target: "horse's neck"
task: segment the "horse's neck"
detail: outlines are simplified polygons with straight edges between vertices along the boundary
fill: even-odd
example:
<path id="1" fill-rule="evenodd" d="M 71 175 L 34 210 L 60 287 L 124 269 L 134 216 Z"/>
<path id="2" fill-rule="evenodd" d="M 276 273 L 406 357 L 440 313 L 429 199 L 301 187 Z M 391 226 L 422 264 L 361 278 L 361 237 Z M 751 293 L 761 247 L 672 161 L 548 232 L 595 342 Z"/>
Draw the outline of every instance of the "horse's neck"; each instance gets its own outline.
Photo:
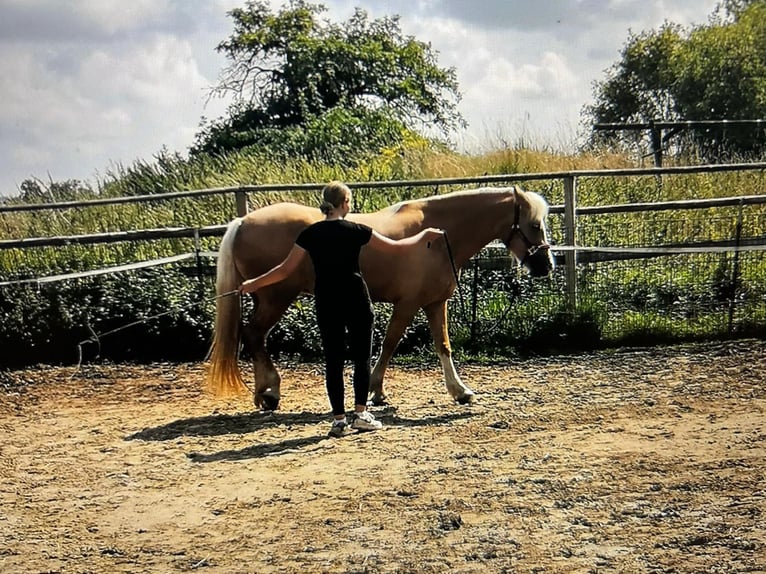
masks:
<path id="1" fill-rule="evenodd" d="M 500 236 L 503 223 L 508 220 L 509 200 L 508 195 L 500 192 L 484 192 L 472 194 L 458 195 L 452 197 L 442 197 L 433 201 L 426 201 L 423 206 L 423 225 L 445 229 L 456 264 L 462 265 L 489 243 Z"/>

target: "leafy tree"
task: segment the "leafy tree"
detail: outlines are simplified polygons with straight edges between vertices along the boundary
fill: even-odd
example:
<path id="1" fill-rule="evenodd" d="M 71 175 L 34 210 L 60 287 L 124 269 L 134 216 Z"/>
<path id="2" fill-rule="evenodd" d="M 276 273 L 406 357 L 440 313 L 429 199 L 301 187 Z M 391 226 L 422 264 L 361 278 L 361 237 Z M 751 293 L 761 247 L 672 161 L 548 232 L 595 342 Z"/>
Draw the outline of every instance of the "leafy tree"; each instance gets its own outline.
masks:
<path id="1" fill-rule="evenodd" d="M 359 8 L 347 22 L 338 24 L 319 18 L 326 8 L 303 0 L 292 0 L 275 14 L 264 1 L 248 1 L 246 6 L 228 12 L 234 21 L 234 33 L 217 47 L 231 63 L 222 73 L 212 96 L 234 96 L 234 101 L 225 117 L 205 125 L 197 137 L 193 152 L 220 152 L 266 143 L 284 152 L 317 152 L 317 135 L 329 133 L 346 136 L 362 145 L 373 146 L 400 138 L 403 130 L 433 125 L 446 135 L 465 122 L 457 110 L 460 97 L 454 68 L 441 69 L 430 46 L 401 33 L 398 16 L 372 20 Z M 345 134 L 343 126 L 347 118 L 352 121 Z"/>
<path id="2" fill-rule="evenodd" d="M 676 104 L 672 91 L 673 76 L 674 72 L 671 64 L 675 53 L 681 50 L 684 41 L 679 27 L 671 24 L 666 24 L 657 32 L 645 32 L 639 35 L 632 35 L 622 52 L 622 60 L 607 70 L 607 79 L 597 84 L 596 103 L 587 110 L 596 122 L 635 122 L 646 121 L 657 118 L 672 119 L 677 117 Z"/>
<path id="3" fill-rule="evenodd" d="M 708 25 L 699 26 L 687 33 L 677 25 L 667 23 L 658 30 L 631 36 L 622 52 L 622 59 L 606 71 L 607 78 L 594 86 L 595 103 L 585 108 L 585 117 L 594 123 L 631 123 L 680 120 L 745 120 L 766 118 L 766 1 L 731 0 L 719 10 L 725 11 L 725 17 L 712 18 Z M 750 156 L 762 154 L 766 148 L 766 132 L 748 127 L 729 127 L 687 131 L 675 141 L 678 152 L 696 151 L 706 159 L 722 159 L 731 155 Z M 630 142 L 630 135 L 594 131 L 590 143 L 624 144 Z"/>

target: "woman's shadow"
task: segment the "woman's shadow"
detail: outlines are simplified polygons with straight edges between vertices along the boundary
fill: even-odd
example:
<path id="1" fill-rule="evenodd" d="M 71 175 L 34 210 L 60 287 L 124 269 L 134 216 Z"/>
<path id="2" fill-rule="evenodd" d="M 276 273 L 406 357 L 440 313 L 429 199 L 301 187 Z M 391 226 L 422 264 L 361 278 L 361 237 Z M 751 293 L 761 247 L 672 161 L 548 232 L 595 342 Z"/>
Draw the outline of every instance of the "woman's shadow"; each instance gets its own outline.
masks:
<path id="1" fill-rule="evenodd" d="M 185 436 L 206 437 L 253 433 L 266 428 L 281 426 L 316 425 L 329 420 L 329 414 L 307 412 L 291 413 L 263 411 L 258 412 L 231 414 L 215 414 L 206 416 L 181 419 L 159 426 L 147 428 L 127 436 L 124 440 L 164 441 L 177 439 Z M 198 463 L 257 458 L 295 452 L 328 439 L 326 434 L 307 437 L 300 437 L 272 443 L 260 443 L 238 450 L 227 450 L 209 454 L 192 452 L 186 455 L 191 460 Z M 473 416 L 478 413 L 467 410 L 414 419 L 403 418 L 396 415 L 396 409 L 389 407 L 376 415 L 386 427 L 414 427 L 446 424 Z"/>

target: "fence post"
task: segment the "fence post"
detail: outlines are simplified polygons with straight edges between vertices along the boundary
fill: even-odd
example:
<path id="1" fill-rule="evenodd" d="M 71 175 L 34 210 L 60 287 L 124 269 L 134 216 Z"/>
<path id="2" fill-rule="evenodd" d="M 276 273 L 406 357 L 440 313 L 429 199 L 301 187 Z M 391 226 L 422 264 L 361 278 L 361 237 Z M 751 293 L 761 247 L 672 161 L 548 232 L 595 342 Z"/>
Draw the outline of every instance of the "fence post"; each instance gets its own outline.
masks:
<path id="1" fill-rule="evenodd" d="M 740 199 L 738 213 L 735 231 L 735 242 L 734 259 L 729 291 L 728 328 L 729 336 L 734 332 L 734 317 L 739 279 L 739 259 L 742 231 L 743 203 Z"/>
<path id="2" fill-rule="evenodd" d="M 199 228 L 195 228 L 193 233 L 195 256 L 196 270 L 198 282 L 201 283 L 202 281 L 202 273 L 201 250 L 201 246 L 200 239 Z"/>
<path id="3" fill-rule="evenodd" d="M 474 255 L 473 262 L 472 295 L 471 311 L 470 340 L 470 347 L 473 351 L 476 349 L 477 323 L 478 288 L 478 275 L 479 269 L 478 258 Z"/>
<path id="4" fill-rule="evenodd" d="M 248 197 L 246 191 L 239 190 L 235 192 L 236 205 L 237 217 L 244 217 L 249 211 L 248 201 Z"/>
<path id="5" fill-rule="evenodd" d="M 651 150 L 653 157 L 655 167 L 661 168 L 663 164 L 662 129 L 656 126 L 654 120 L 651 119 L 649 131 Z"/>
<path id="6" fill-rule="evenodd" d="M 573 248 L 577 245 L 576 236 L 576 178 L 573 176 L 568 176 L 563 178 L 564 188 L 564 228 L 565 244 Z M 570 311 L 575 311 L 577 304 L 577 255 L 575 249 L 565 251 L 567 300 Z"/>

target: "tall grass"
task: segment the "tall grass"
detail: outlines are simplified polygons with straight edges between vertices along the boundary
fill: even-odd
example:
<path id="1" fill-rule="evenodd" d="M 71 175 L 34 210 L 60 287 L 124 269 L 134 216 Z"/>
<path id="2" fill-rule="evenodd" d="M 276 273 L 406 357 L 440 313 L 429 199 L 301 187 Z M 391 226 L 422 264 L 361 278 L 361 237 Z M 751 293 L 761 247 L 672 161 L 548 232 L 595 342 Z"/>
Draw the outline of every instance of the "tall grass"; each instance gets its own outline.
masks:
<path id="1" fill-rule="evenodd" d="M 735 331 L 754 334 L 764 330 L 766 265 L 761 251 L 741 259 L 736 285 L 732 283 L 733 260 L 730 255 L 583 265 L 579 271 L 581 303 L 576 311 L 567 308 L 562 275 L 534 284 L 521 274 L 487 273 L 478 278 L 476 325 L 462 319 L 457 296 L 451 302 L 453 343 L 459 354 L 506 353 L 518 348 L 538 349 L 731 335 L 732 303 L 736 298 Z M 124 358 L 148 357 L 174 336 L 172 356 L 198 358 L 211 328 L 212 307 L 205 298 L 212 290 L 211 278 L 189 279 L 190 270 L 181 265 L 148 271 L 72 281 L 40 287 L 0 287 L 0 344 L 18 364 L 47 360 L 68 362 L 74 355 L 58 348 L 99 332 L 171 308 L 192 306 L 151 326 L 141 327 L 116 339 L 110 356 Z M 567 154 L 538 149 L 502 148 L 476 154 L 460 153 L 413 137 L 351 168 L 297 159 L 277 163 L 255 153 L 241 152 L 216 157 L 198 156 L 189 159 L 163 152 L 154 161 L 112 166 L 94 188 L 81 192 L 89 197 L 115 197 L 230 186 L 276 183 L 320 183 L 335 179 L 353 182 L 442 178 L 637 167 L 636 161 L 623 155 L 590 153 Z M 235 214 L 234 198 L 227 194 L 206 197 L 45 212 L 0 214 L 0 239 L 93 233 L 150 228 L 217 225 L 228 222 Z M 578 243 L 597 246 L 652 245 L 732 238 L 738 215 L 736 207 L 696 213 L 672 212 L 589 216 L 578 220 Z M 578 206 L 761 194 L 765 192 L 765 175 L 756 171 L 655 177 L 579 178 Z M 92 269 L 193 251 L 192 240 L 176 239 L 87 246 L 0 250 L 0 281 Z M 271 337 L 271 347 L 287 355 L 318 356 L 319 346 L 313 330 L 313 304 L 304 299 L 291 308 Z M 355 196 L 357 211 L 371 211 L 400 200 L 434 193 L 433 188 L 361 190 Z M 427 327 L 420 315 L 405 337 L 399 352 L 419 353 L 431 343 Z M 286 199 L 316 205 L 318 193 L 250 194 L 251 208 Z M 542 193 L 551 205 L 564 203 L 561 181 L 530 181 L 523 186 Z M 764 235 L 766 208 L 752 208 L 743 213 L 744 236 Z M 555 215 L 548 222 L 553 242 L 563 242 L 562 217 Z M 460 286 L 465 301 L 471 301 L 473 279 L 468 272 Z M 379 309 L 376 337 L 382 337 L 388 309 Z M 202 249 L 216 250 L 218 238 L 202 239 Z"/>

